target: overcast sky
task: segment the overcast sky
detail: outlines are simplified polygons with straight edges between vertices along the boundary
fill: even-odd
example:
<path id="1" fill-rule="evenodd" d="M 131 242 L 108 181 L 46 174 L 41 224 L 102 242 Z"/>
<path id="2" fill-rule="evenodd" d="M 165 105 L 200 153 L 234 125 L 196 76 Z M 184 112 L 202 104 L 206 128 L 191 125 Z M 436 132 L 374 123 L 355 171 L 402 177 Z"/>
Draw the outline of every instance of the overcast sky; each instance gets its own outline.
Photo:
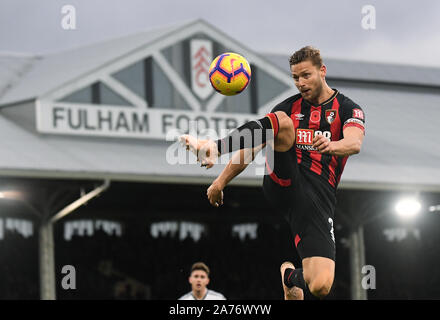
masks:
<path id="1" fill-rule="evenodd" d="M 288 55 L 300 47 L 310 44 L 320 48 L 324 57 L 382 62 L 433 66 L 440 67 L 440 0 L 414 1 L 409 2 L 394 0 L 335 0 L 331 1 L 321 0 L 298 1 L 293 0 L 156 0 L 20 0 L 0 0 L 0 51 L 32 53 L 45 53 L 59 51 L 112 38 L 199 18 L 204 19 L 242 43 L 247 47 L 261 53 L 280 53 Z M 61 22 L 63 15 L 60 8 L 67 4 L 73 5 L 76 10 L 76 30 L 67 31 L 62 29 Z M 361 8 L 366 5 L 374 6 L 376 13 L 376 30 L 363 30 L 361 23 L 364 15 Z"/>

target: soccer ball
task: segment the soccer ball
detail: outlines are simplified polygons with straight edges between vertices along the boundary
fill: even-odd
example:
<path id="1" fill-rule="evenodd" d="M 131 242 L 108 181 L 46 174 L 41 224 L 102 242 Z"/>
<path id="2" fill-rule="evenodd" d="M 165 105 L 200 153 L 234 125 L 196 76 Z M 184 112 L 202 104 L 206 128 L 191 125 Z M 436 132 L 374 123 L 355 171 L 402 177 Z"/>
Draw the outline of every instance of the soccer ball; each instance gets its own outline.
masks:
<path id="1" fill-rule="evenodd" d="M 224 95 L 229 96 L 235 95 L 241 93 L 249 84 L 251 77 L 251 69 L 247 60 L 239 54 L 229 52 L 220 55 L 215 58 L 211 64 L 209 70 L 209 77 L 211 84 L 216 91 Z"/>

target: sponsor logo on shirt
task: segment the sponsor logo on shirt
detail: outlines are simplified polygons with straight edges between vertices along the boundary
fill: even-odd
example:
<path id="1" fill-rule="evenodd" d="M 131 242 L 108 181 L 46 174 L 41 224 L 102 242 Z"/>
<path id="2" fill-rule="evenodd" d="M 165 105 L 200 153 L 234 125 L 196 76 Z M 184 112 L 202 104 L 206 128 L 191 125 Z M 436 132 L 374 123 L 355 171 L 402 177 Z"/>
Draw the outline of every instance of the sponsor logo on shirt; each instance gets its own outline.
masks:
<path id="1" fill-rule="evenodd" d="M 360 109 L 353 109 L 353 115 L 351 115 L 355 118 L 358 118 L 364 120 L 364 115 L 362 110 Z"/>
<path id="2" fill-rule="evenodd" d="M 313 145 L 314 131 L 313 129 L 303 129 L 297 128 L 296 133 L 296 142 L 297 144 L 306 145 Z"/>
<path id="3" fill-rule="evenodd" d="M 313 147 L 313 138 L 318 135 L 324 135 L 327 139 L 331 140 L 331 132 L 329 131 L 325 131 L 323 132 L 319 130 L 297 128 L 296 131 L 296 147 L 302 150 L 311 151 L 316 151 L 317 149 Z"/>

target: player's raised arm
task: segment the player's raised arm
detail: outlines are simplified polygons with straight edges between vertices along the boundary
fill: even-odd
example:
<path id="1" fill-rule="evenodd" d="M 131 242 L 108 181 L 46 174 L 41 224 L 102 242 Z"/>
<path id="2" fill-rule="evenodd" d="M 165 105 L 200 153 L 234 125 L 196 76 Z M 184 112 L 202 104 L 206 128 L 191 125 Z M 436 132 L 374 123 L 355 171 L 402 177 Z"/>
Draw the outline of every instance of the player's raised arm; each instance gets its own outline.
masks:
<path id="1" fill-rule="evenodd" d="M 207 192 L 208 199 L 211 205 L 218 207 L 223 204 L 223 190 L 227 184 L 243 171 L 244 171 L 249 164 L 253 161 L 258 152 L 262 150 L 265 146 L 265 144 L 252 148 L 242 149 L 235 153 L 224 169 L 217 178 L 216 178 L 208 189 Z"/>

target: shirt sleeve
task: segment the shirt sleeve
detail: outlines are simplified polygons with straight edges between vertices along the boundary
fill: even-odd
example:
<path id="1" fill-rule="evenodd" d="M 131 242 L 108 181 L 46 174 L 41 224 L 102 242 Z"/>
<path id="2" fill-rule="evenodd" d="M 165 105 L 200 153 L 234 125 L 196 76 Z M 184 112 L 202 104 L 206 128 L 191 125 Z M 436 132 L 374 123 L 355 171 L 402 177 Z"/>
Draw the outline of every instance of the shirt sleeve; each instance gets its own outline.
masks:
<path id="1" fill-rule="evenodd" d="M 270 113 L 273 113 L 277 111 L 283 111 L 287 114 L 290 115 L 290 111 L 292 106 L 292 103 L 300 98 L 300 97 L 299 93 L 298 95 L 288 98 L 285 100 L 279 103 L 274 107 L 271 109 Z"/>
<path id="2" fill-rule="evenodd" d="M 365 115 L 363 110 L 360 106 L 356 104 L 351 101 L 349 101 L 344 105 L 342 117 L 342 131 L 343 131 L 348 127 L 356 127 L 362 130 L 365 135 Z"/>
<path id="3" fill-rule="evenodd" d="M 177 299 L 180 300 L 194 300 L 191 294 L 191 292 L 186 294 L 185 294 L 179 298 Z"/>
<path id="4" fill-rule="evenodd" d="M 282 104 L 279 104 L 277 105 L 271 109 L 270 113 L 273 113 L 277 111 L 285 111 Z"/>

